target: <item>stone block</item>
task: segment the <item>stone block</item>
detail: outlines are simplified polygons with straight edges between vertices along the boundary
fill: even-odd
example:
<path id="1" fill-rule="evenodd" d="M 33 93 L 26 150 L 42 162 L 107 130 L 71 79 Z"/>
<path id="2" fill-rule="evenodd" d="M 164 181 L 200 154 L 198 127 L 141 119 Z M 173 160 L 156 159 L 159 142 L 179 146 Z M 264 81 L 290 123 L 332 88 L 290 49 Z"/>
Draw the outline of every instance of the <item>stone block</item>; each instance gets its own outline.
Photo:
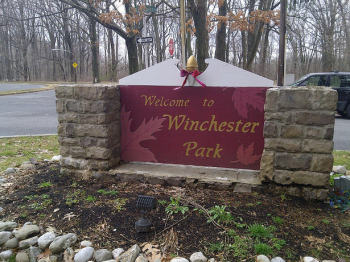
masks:
<path id="1" fill-rule="evenodd" d="M 59 114 L 65 113 L 66 106 L 65 104 L 66 100 L 64 99 L 57 99 L 56 102 L 56 112 Z"/>
<path id="2" fill-rule="evenodd" d="M 78 115 L 76 114 L 59 114 L 58 117 L 58 122 L 61 123 L 78 123 Z"/>
<path id="3" fill-rule="evenodd" d="M 91 85 L 85 84 L 87 85 L 76 85 L 75 87 L 74 98 L 78 100 L 103 100 L 105 97 L 105 89 L 107 88 L 100 86 L 102 85 Z"/>
<path id="4" fill-rule="evenodd" d="M 118 86 L 107 86 L 106 91 L 106 97 L 109 101 L 110 100 L 120 101 L 120 91 Z"/>
<path id="5" fill-rule="evenodd" d="M 332 171 L 333 163 L 333 155 L 331 154 L 313 154 L 312 157 L 311 165 L 311 169 L 309 170 L 316 172 L 326 172 L 330 173 Z"/>
<path id="6" fill-rule="evenodd" d="M 275 166 L 277 169 L 288 170 L 309 170 L 311 166 L 312 155 L 310 154 L 306 154 L 276 153 L 275 156 Z"/>
<path id="7" fill-rule="evenodd" d="M 265 117 L 265 121 L 269 121 L 269 122 L 273 121 L 278 122 L 283 122 L 284 117 L 282 113 L 276 112 L 278 113 L 274 112 L 265 112 L 264 119 Z"/>
<path id="8" fill-rule="evenodd" d="M 86 152 L 86 156 L 89 158 L 98 159 L 103 159 L 105 160 L 110 158 L 112 153 L 110 149 L 103 148 L 97 147 L 89 147 L 91 148 L 87 148 Z"/>
<path id="9" fill-rule="evenodd" d="M 327 153 L 332 153 L 333 151 L 334 146 L 334 142 L 329 140 L 313 140 L 309 139 L 303 141 L 303 152 L 316 153 L 322 153 L 320 154 Z"/>
<path id="10" fill-rule="evenodd" d="M 95 114 L 107 112 L 107 106 L 105 101 L 82 101 L 81 103 L 82 109 L 85 114 L 87 113 L 91 113 Z"/>
<path id="11" fill-rule="evenodd" d="M 86 137 L 81 137 L 80 140 L 80 145 L 84 148 L 95 146 L 97 145 L 99 140 L 98 138 Z M 104 138 L 103 140 L 105 140 Z"/>
<path id="12" fill-rule="evenodd" d="M 277 88 L 271 88 L 267 90 L 266 94 L 266 98 L 264 108 L 265 112 L 276 112 L 277 110 L 277 102 L 279 93 L 279 89 Z"/>
<path id="13" fill-rule="evenodd" d="M 337 91 L 334 90 L 328 87 L 329 88 L 321 88 L 317 87 L 317 88 L 313 90 L 313 96 L 312 109 L 315 110 L 326 110 L 334 112 L 336 108 L 338 97 Z"/>
<path id="14" fill-rule="evenodd" d="M 82 114 L 80 115 L 79 116 L 79 121 L 78 119 L 79 124 L 91 124 L 95 125 L 104 124 L 100 122 L 100 115 L 92 114 Z M 104 116 L 102 113 L 101 115 L 102 119 Z"/>
<path id="15" fill-rule="evenodd" d="M 306 199 L 319 200 L 326 200 L 329 194 L 330 193 L 328 189 L 324 189 L 308 188 L 303 188 L 303 192 L 302 194 Z"/>
<path id="16" fill-rule="evenodd" d="M 306 125 L 323 126 L 332 124 L 333 126 L 335 122 L 335 117 L 334 112 L 319 112 L 305 111 L 301 111 L 299 112 L 294 112 L 294 114 L 295 124 Z"/>
<path id="17" fill-rule="evenodd" d="M 333 140 L 334 134 L 334 126 L 330 126 L 332 127 L 325 128 L 324 136 L 323 138 L 327 140 Z"/>
<path id="18" fill-rule="evenodd" d="M 63 157 L 67 157 L 69 155 L 69 151 L 70 147 L 68 146 L 62 146 L 61 144 L 60 149 L 60 155 Z"/>
<path id="19" fill-rule="evenodd" d="M 305 127 L 305 138 L 312 139 L 316 139 L 316 140 L 325 138 L 324 137 L 324 135 L 325 131 L 323 127 L 312 126 L 309 126 Z"/>
<path id="20" fill-rule="evenodd" d="M 274 154 L 276 154 L 272 151 L 270 151 L 264 150 L 261 158 L 260 167 L 260 178 L 261 180 L 265 180 L 266 179 L 271 181 L 273 180 L 274 162 Z"/>
<path id="21" fill-rule="evenodd" d="M 269 138 L 277 138 L 278 136 L 278 123 L 269 121 L 270 122 L 265 122 L 264 126 L 263 135 L 264 137 Z"/>
<path id="22" fill-rule="evenodd" d="M 83 113 L 84 111 L 82 106 L 81 101 L 71 100 L 67 100 L 66 103 L 66 112 Z"/>
<path id="23" fill-rule="evenodd" d="M 71 148 L 70 146 L 69 154 L 74 158 L 85 158 L 87 154 L 86 155 L 86 150 L 84 148 L 77 146 L 72 146 Z"/>
<path id="24" fill-rule="evenodd" d="M 286 88 L 280 90 L 280 94 L 278 98 L 278 105 L 277 110 L 282 111 L 287 111 L 293 109 L 309 109 L 311 108 L 311 104 L 312 92 L 309 90 L 301 88 Z"/>
<path id="25" fill-rule="evenodd" d="M 55 94 L 57 98 L 68 98 L 72 99 L 73 98 L 74 90 L 74 86 L 67 86 L 62 85 L 55 87 Z"/>
<path id="26" fill-rule="evenodd" d="M 62 137 L 58 137 L 58 141 L 61 146 L 79 146 L 79 139 L 77 138 L 72 138 Z"/>
<path id="27" fill-rule="evenodd" d="M 302 138 L 303 136 L 303 127 L 299 125 L 284 125 L 282 126 L 281 127 L 281 138 Z"/>
<path id="28" fill-rule="evenodd" d="M 85 124 L 83 125 L 78 125 L 76 128 L 76 132 L 77 136 L 82 137 L 96 137 L 107 138 L 108 136 L 108 131 L 107 126 L 103 125 L 93 125 Z"/>
<path id="29" fill-rule="evenodd" d="M 279 170 L 275 170 L 273 175 L 274 177 L 274 181 L 277 183 L 285 185 L 297 184 L 302 185 L 306 185 L 326 187 L 329 183 L 329 173 L 324 173 L 305 171 L 293 171 Z"/>
<path id="30" fill-rule="evenodd" d="M 296 140 L 288 139 L 278 139 L 266 138 L 265 141 L 265 149 L 270 150 L 274 150 L 280 152 L 300 152 L 302 148 L 302 141 L 300 140 L 294 139 Z"/>

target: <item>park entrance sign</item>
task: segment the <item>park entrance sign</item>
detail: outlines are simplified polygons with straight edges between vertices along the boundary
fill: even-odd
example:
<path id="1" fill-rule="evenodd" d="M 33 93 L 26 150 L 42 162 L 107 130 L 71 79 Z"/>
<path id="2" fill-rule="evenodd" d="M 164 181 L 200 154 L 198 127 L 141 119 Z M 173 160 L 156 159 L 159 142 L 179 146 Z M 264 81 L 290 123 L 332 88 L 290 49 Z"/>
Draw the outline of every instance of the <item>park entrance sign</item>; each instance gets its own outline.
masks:
<path id="1" fill-rule="evenodd" d="M 215 59 L 208 59 L 209 67 L 203 73 L 198 76 L 189 75 L 185 84 L 176 65 L 179 60 L 171 59 L 120 80 L 121 108 L 121 159 L 127 161 L 134 161 L 219 167 L 260 170 L 260 160 L 264 146 L 263 132 L 264 120 L 264 107 L 266 90 L 273 85 L 272 81 Z"/>

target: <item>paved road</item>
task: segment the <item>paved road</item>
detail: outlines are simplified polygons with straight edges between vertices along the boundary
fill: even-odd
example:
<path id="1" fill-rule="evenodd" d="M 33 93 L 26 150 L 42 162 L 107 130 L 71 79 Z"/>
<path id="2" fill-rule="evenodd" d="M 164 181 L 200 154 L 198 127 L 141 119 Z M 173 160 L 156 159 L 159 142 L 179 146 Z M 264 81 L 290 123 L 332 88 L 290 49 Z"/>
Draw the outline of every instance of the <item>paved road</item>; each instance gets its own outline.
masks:
<path id="1" fill-rule="evenodd" d="M 45 134 L 57 134 L 57 122 L 58 124 L 55 101 L 55 94 L 54 90 L 24 94 L 5 96 L 0 96 L 0 136 L 32 135 Z"/>
<path id="2" fill-rule="evenodd" d="M 350 151 L 350 119 L 340 118 L 341 117 L 336 117 L 335 123 L 334 140 L 334 149 L 339 150 L 343 150 Z"/>
<path id="3" fill-rule="evenodd" d="M 36 88 L 40 88 L 44 87 L 44 85 L 40 85 L 26 84 L 10 84 L 0 83 L 0 92 L 3 91 L 7 91 L 20 90 Z"/>
<path id="4" fill-rule="evenodd" d="M 0 96 L 0 136 L 32 135 L 45 134 L 57 134 L 57 117 L 55 105 L 55 95 L 54 90 L 48 91 L 7 96 Z M 345 150 L 350 151 L 350 119 L 346 119 L 338 117 L 336 119 L 334 138 L 334 148 L 337 150 Z M 6 86 L 10 86 L 8 88 L 23 89 L 23 86 L 30 88 L 41 87 L 37 85 L 23 85 L 0 84 L 0 90 Z"/>

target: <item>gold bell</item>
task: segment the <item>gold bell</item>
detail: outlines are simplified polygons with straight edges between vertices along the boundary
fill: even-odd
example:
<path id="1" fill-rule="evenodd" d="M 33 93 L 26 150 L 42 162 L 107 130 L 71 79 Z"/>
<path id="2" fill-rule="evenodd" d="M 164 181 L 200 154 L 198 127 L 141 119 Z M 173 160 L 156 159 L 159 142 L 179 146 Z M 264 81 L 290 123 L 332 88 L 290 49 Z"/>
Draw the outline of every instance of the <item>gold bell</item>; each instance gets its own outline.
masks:
<path id="1" fill-rule="evenodd" d="M 192 55 L 191 55 L 188 60 L 187 62 L 186 69 L 189 72 L 191 72 L 195 70 L 198 70 L 198 64 L 196 58 Z"/>

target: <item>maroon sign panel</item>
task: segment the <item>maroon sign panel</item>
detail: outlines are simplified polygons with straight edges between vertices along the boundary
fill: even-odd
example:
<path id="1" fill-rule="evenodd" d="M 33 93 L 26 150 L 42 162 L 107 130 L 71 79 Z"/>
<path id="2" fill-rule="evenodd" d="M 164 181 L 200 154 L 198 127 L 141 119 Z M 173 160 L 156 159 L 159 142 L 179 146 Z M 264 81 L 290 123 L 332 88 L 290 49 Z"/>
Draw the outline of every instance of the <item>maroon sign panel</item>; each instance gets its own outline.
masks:
<path id="1" fill-rule="evenodd" d="M 212 87 L 191 87 L 185 86 L 177 90 L 170 86 L 120 86 L 121 98 L 121 123 L 122 127 L 121 140 L 121 158 L 125 161 L 136 161 L 219 167 L 260 170 L 260 160 L 264 146 L 263 133 L 265 96 L 267 87 L 255 87 L 230 88 Z"/>

